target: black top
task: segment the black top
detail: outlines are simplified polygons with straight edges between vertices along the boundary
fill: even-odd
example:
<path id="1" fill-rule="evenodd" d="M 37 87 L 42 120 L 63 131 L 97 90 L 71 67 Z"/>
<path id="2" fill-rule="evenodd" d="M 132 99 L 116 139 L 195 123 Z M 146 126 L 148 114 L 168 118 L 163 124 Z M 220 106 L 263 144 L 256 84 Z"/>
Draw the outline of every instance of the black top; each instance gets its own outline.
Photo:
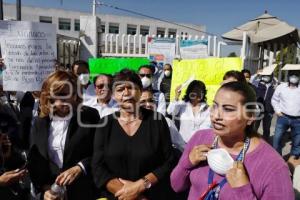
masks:
<path id="1" fill-rule="evenodd" d="M 166 102 L 169 103 L 170 101 L 170 96 L 171 84 L 172 76 L 168 77 L 167 77 L 164 76 L 160 85 L 160 90 L 163 94 L 164 92 Z"/>
<path id="2" fill-rule="evenodd" d="M 114 114 L 102 118 L 102 123 L 107 122 L 105 126 L 97 129 L 95 134 L 94 151 L 92 166 L 96 186 L 104 191 L 106 197 L 110 199 L 114 199 L 113 196 L 106 191 L 105 186 L 108 181 L 114 178 L 122 178 L 128 180 L 135 181 L 141 178 L 151 172 L 155 174 L 159 181 L 159 183 L 143 194 L 150 199 L 160 200 L 158 199 L 170 199 L 169 180 L 170 173 L 174 166 L 174 157 L 172 151 L 171 140 L 169 130 L 167 123 L 162 115 L 148 110 L 142 109 L 142 113 L 143 119 L 139 128 L 133 136 L 128 136 L 119 123 Z"/>
<path id="3" fill-rule="evenodd" d="M 271 103 L 271 100 L 273 95 L 275 91 L 275 88 L 273 82 L 272 84 L 268 89 L 266 85 L 266 84 L 262 82 L 259 82 L 257 87 L 256 90 L 257 100 L 258 102 L 263 104 L 264 106 L 264 111 L 265 113 L 269 113 L 273 114 L 274 113 L 274 109 Z"/>

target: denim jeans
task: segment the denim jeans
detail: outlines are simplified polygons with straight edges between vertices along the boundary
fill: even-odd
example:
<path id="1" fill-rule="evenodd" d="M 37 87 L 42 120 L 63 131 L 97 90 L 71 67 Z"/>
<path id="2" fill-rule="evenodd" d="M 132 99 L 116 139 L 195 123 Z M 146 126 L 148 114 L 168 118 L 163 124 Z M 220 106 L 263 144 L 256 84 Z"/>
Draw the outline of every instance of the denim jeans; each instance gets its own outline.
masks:
<path id="1" fill-rule="evenodd" d="M 282 137 L 285 132 L 290 128 L 291 128 L 292 140 L 292 146 L 290 155 L 299 156 L 300 154 L 300 118 L 292 118 L 284 115 L 279 117 L 278 117 L 276 125 L 275 132 L 273 140 L 273 146 L 279 154 L 282 154 Z"/>

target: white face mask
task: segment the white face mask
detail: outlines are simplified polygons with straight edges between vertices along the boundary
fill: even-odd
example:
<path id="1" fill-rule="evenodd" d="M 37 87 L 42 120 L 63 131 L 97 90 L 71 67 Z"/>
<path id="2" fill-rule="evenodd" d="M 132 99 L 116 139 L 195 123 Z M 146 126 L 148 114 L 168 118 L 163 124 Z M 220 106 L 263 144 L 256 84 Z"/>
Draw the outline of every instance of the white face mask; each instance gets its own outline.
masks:
<path id="1" fill-rule="evenodd" d="M 271 77 L 269 76 L 262 76 L 261 80 L 266 83 L 272 82 L 271 81 Z"/>
<path id="2" fill-rule="evenodd" d="M 89 81 L 89 74 L 80 74 L 79 77 L 78 77 L 81 84 L 82 85 L 87 85 Z"/>
<path id="3" fill-rule="evenodd" d="M 166 77 L 170 77 L 171 73 L 171 71 L 167 70 L 165 71 L 164 72 L 164 73 Z"/>
<path id="4" fill-rule="evenodd" d="M 289 77 L 289 82 L 292 84 L 299 84 L 299 77 L 295 75 L 293 75 Z"/>
<path id="5" fill-rule="evenodd" d="M 142 81 L 143 88 L 147 88 L 151 85 L 152 81 L 152 78 L 144 77 L 140 80 Z"/>
<path id="6" fill-rule="evenodd" d="M 214 149 L 209 151 L 207 155 L 207 159 L 209 167 L 216 173 L 221 175 L 225 175 L 229 169 L 231 169 L 233 166 L 234 160 L 226 150 L 222 148 L 218 148 L 220 149 Z"/>

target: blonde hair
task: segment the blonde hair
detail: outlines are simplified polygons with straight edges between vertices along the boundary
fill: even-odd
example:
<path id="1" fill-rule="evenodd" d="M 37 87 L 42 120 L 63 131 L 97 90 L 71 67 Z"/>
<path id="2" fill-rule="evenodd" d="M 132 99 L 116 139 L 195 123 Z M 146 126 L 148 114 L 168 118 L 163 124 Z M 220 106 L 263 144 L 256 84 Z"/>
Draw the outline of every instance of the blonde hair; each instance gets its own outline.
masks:
<path id="1" fill-rule="evenodd" d="M 77 107 L 77 106 L 81 101 L 81 100 L 78 95 L 77 90 L 77 79 L 75 75 L 71 73 L 66 71 L 58 70 L 49 75 L 45 81 L 43 82 L 41 91 L 40 100 L 40 117 L 44 117 L 49 116 L 50 112 L 50 100 L 65 89 L 66 87 L 70 87 L 70 92 L 73 92 L 70 94 L 66 94 L 74 97 L 75 94 L 77 98 L 74 98 L 74 102 L 72 102 L 73 106 Z"/>

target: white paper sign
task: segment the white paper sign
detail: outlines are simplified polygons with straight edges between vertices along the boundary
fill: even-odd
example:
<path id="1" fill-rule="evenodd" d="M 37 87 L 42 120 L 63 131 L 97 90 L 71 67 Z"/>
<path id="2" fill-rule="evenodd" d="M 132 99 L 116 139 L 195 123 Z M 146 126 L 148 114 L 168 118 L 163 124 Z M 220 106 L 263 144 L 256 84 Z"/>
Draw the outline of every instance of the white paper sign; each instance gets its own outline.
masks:
<path id="1" fill-rule="evenodd" d="M 168 63 L 172 63 L 175 56 L 175 41 L 177 41 L 173 38 L 152 38 L 150 44 L 149 42 L 148 51 L 150 59 L 151 60 L 153 60 L 159 63 L 163 63 L 164 64 Z"/>
<path id="2" fill-rule="evenodd" d="M 0 21 L 0 30 L 1 48 L 2 58 L 4 59 L 5 69 L 3 72 L 3 86 L 5 91 L 40 91 L 43 80 L 55 69 L 54 65 L 56 57 L 56 29 L 55 25 L 42 23 L 13 21 Z"/>

